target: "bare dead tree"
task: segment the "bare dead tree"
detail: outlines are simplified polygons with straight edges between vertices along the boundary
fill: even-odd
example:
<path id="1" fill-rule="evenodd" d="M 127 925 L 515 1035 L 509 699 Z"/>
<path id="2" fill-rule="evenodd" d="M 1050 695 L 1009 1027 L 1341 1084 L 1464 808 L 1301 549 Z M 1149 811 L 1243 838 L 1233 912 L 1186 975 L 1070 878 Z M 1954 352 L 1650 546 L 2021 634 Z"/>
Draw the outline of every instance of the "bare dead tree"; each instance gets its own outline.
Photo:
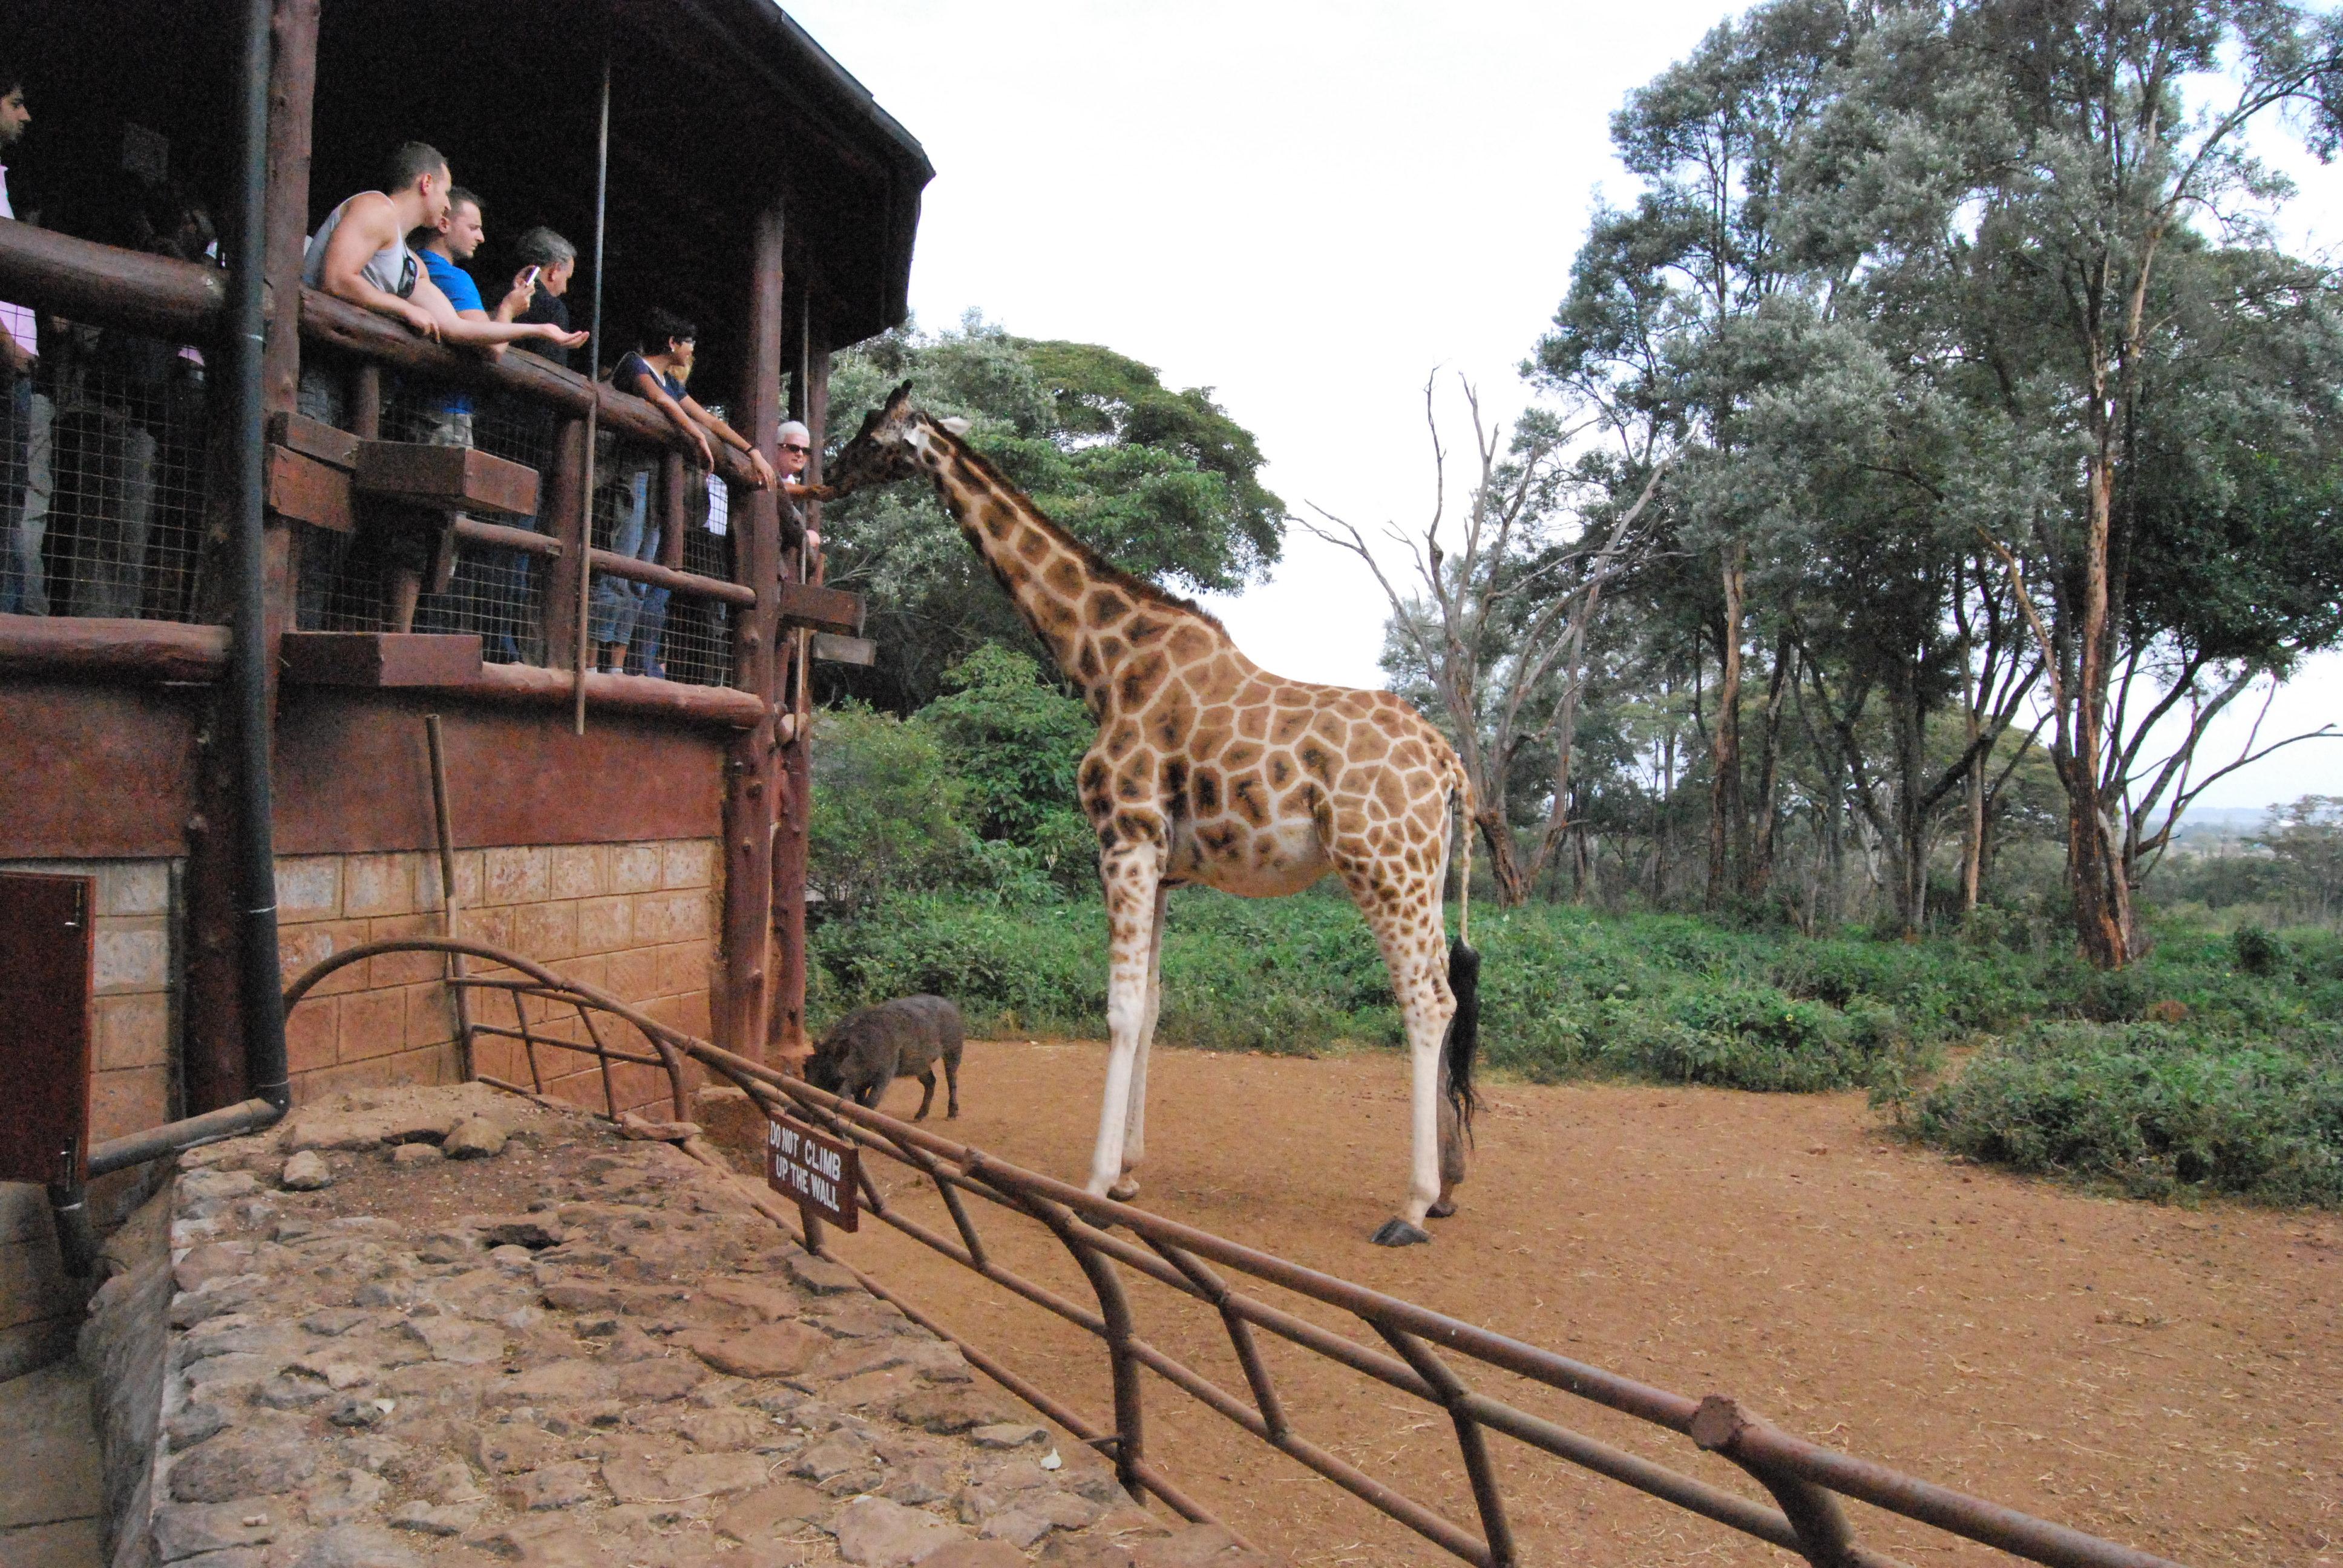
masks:
<path id="1" fill-rule="evenodd" d="M 1564 506 L 1571 444 L 1580 430 L 1543 425 L 1512 432 L 1485 419 L 1473 384 L 1458 377 L 1471 420 L 1477 470 L 1453 554 L 1444 539 L 1447 456 L 1436 407 L 1436 373 L 1423 388 L 1436 489 L 1431 518 L 1418 535 L 1387 523 L 1383 534 L 1409 552 L 1414 593 L 1402 593 L 1356 526 L 1312 504 L 1322 522 L 1302 521 L 1313 536 L 1361 557 L 1392 603 L 1394 626 L 1420 659 L 1444 710 L 1476 794 L 1476 821 L 1486 843 L 1499 904 L 1521 906 L 1568 833 L 1569 770 L 1589 632 L 1607 584 L 1648 557 L 1653 538 L 1642 521 L 1664 470 L 1656 466 L 1634 502 L 1594 525 L 1585 508 Z M 1511 834 L 1508 785 L 1513 764 L 1526 750 L 1554 747 L 1556 781 L 1544 828 L 1525 861 Z"/>

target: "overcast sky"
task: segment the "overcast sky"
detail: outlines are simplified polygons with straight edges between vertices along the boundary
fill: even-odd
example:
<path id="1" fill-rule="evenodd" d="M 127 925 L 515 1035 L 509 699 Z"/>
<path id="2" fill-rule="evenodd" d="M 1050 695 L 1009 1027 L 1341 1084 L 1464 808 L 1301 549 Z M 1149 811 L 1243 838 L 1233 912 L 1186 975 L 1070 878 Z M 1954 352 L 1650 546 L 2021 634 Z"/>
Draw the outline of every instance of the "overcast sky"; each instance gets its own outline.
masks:
<path id="1" fill-rule="evenodd" d="M 791 0 L 784 6 L 922 141 L 933 164 L 912 275 L 911 305 L 923 327 L 950 326 L 971 307 L 1019 335 L 1101 343 L 1157 367 L 1170 386 L 1203 386 L 1262 441 L 1268 485 L 1298 514 L 1313 503 L 1374 532 L 1387 520 L 1421 527 L 1433 499 L 1422 387 L 1440 367 L 1452 415 L 1459 372 L 1503 416 L 1525 397 L 1516 369 L 1552 316 L 1597 193 L 1624 200 L 1635 187 L 1609 153 L 1607 121 L 1626 93 L 1681 56 L 1735 7 L 1704 0 L 1599 5 L 1482 0 L 1440 5 L 1368 0 Z M 1373 687 L 1387 603 L 1363 564 L 1293 528 L 1270 581 L 1213 606 L 1245 651 L 1268 668 L 1307 679 Z M 2294 747 L 2214 787 L 2202 804 L 2257 806 L 2310 791 L 2343 794 L 2343 742 Z M 2343 656 L 2328 655 L 2279 695 L 2266 729 L 2343 719 Z M 2302 239 L 2343 239 L 2343 173 L 2300 165 Z"/>

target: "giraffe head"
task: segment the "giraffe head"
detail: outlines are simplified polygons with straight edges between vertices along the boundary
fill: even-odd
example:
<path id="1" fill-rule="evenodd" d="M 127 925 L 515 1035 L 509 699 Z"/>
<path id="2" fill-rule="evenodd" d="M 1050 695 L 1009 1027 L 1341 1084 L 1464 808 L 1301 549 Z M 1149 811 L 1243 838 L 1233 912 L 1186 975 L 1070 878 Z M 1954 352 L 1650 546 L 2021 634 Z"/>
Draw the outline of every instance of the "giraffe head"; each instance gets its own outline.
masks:
<path id="1" fill-rule="evenodd" d="M 937 432 L 958 437 L 968 432 L 969 421 L 958 418 L 938 418 L 912 407 L 910 397 L 912 382 L 906 380 L 890 393 L 883 404 L 867 415 L 858 433 L 828 467 L 824 493 L 836 498 L 870 485 L 890 483 L 913 477 L 924 471 L 920 460 Z"/>

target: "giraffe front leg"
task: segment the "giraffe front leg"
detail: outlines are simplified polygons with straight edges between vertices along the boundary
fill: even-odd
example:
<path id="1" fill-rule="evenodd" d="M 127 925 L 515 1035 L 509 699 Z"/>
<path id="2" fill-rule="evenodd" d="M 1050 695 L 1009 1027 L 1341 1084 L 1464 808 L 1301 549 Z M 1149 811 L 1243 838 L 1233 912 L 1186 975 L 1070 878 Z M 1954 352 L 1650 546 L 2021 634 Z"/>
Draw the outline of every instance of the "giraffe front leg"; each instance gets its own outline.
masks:
<path id="1" fill-rule="evenodd" d="M 1109 917 L 1110 955 L 1108 1012 L 1110 1051 L 1098 1133 L 1088 1189 L 1095 1196 L 1115 1196 L 1127 1177 L 1126 1143 L 1134 1115 L 1134 1091 L 1139 1087 L 1151 952 L 1161 875 L 1158 857 L 1151 843 L 1110 849 L 1101 855 L 1101 872 Z"/>
<path id="2" fill-rule="evenodd" d="M 1159 882 L 1154 900 L 1147 969 L 1144 1010 L 1140 1028 L 1120 1178 L 1108 1191 L 1117 1201 L 1128 1201 L 1137 1195 L 1141 1186 L 1134 1173 L 1144 1159 L 1145 1121 L 1149 1058 L 1161 1009 L 1161 957 L 1170 888 Z"/>

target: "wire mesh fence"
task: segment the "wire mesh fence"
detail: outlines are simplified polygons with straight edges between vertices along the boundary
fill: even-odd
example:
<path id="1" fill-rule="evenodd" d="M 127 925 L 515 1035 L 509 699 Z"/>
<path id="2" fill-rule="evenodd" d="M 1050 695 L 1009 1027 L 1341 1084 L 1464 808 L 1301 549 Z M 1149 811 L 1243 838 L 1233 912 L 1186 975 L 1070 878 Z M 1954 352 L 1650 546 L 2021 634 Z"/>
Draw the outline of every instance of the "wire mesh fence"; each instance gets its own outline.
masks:
<path id="1" fill-rule="evenodd" d="M 43 334 L 41 362 L 26 397 L 16 409 L 24 437 L 8 451 L 9 482 L 0 509 L 7 538 L 0 612 L 57 616 L 189 620 L 200 615 L 198 573 L 204 525 L 208 428 L 206 365 L 195 349 L 122 331 L 68 324 Z"/>

